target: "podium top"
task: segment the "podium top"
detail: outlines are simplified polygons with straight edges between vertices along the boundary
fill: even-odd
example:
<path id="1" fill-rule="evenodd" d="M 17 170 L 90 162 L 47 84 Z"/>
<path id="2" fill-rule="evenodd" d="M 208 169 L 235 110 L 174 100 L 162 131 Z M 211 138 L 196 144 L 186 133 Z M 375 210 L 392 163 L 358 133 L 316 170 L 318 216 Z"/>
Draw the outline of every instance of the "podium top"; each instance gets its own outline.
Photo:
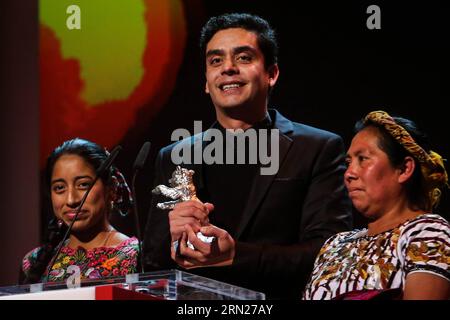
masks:
<path id="1" fill-rule="evenodd" d="M 57 299 L 64 299 L 65 295 L 69 299 L 74 299 L 74 291 L 71 289 L 82 287 L 94 287 L 110 285 L 116 285 L 124 289 L 148 295 L 155 299 L 164 300 L 264 300 L 265 296 L 263 293 L 250 290 L 196 275 L 179 270 L 165 270 L 160 271 L 116 277 L 99 280 L 84 280 L 78 283 L 64 282 L 41 283 L 28 285 L 20 285 L 0 287 L 0 299 L 54 299 L 53 291 L 58 290 Z M 81 299 L 91 299 L 86 296 L 77 296 Z"/>

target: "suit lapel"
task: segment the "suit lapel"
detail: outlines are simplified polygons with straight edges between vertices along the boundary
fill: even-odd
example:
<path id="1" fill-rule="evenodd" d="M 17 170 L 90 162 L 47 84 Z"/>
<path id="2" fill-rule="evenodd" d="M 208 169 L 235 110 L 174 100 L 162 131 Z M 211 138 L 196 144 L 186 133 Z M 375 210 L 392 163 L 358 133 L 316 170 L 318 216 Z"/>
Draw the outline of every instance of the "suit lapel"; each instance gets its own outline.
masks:
<path id="1" fill-rule="evenodd" d="M 249 197 L 236 233 L 234 238 L 238 239 L 242 234 L 252 217 L 256 212 L 260 204 L 264 198 L 270 186 L 277 175 L 261 175 L 259 171 L 255 178 L 250 192 Z M 276 111 L 275 117 L 276 121 L 274 127 L 280 130 L 279 141 L 279 161 L 280 169 L 290 148 L 293 140 L 286 134 L 292 131 L 292 123 L 277 112 Z M 273 115 L 271 119 L 274 119 Z"/>
<path id="2" fill-rule="evenodd" d="M 205 185 L 203 177 L 203 167 L 202 163 L 203 161 L 202 159 L 201 163 L 196 163 L 193 161 L 192 169 L 195 171 L 194 178 L 194 185 L 196 186 L 197 194 L 197 195 L 201 194 L 203 189 Z M 202 157 L 203 153 L 203 150 L 205 146 L 206 143 L 204 139 L 203 140 L 203 135 L 207 133 L 207 131 L 202 133 L 195 136 L 194 135 L 194 140 L 192 152 L 193 152 L 192 156 L 193 160 L 194 160 L 194 154 L 199 153 Z"/>

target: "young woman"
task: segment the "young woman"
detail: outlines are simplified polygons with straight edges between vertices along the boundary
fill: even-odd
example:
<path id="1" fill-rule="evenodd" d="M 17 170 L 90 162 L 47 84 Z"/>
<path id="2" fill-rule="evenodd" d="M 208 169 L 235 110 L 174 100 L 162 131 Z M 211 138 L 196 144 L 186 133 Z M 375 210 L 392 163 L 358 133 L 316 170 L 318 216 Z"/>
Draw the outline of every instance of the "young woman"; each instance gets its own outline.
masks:
<path id="1" fill-rule="evenodd" d="M 107 150 L 92 142 L 77 138 L 66 142 L 54 150 L 48 159 L 46 170 L 46 187 L 49 192 L 53 211 L 55 218 L 51 235 L 44 245 L 33 250 L 24 257 L 22 267 L 22 282 L 27 283 L 40 282 L 45 279 L 49 281 L 63 281 L 72 274 L 66 269 L 73 265 L 79 266 L 81 279 L 97 279 L 137 272 L 138 240 L 134 237 L 130 238 L 114 229 L 109 220 L 110 214 L 115 210 L 123 212 L 128 210 L 131 206 L 132 201 L 129 189 L 123 176 L 114 166 L 96 181 L 74 223 L 68 238 L 64 243 L 57 257 L 53 260 L 56 248 L 62 239 L 67 228 L 75 218 L 75 213 L 85 192 L 94 181 L 97 170 L 108 155 Z"/>

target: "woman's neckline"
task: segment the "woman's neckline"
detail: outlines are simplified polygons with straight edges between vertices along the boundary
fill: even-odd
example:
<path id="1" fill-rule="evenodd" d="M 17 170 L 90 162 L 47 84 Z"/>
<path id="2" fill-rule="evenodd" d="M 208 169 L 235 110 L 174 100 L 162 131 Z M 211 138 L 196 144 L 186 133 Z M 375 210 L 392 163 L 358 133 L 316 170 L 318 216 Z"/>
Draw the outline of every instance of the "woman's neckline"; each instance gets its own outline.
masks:
<path id="1" fill-rule="evenodd" d="M 102 249 L 100 250 L 110 249 L 108 250 L 120 248 L 125 245 L 134 240 L 134 237 L 130 237 L 127 239 L 125 239 L 116 245 L 112 246 L 104 246 L 104 245 L 97 247 L 90 248 L 88 249 L 80 245 L 74 248 L 68 246 L 68 239 L 64 244 L 63 249 L 67 250 L 74 251 L 82 250 L 88 252 L 96 251 Z"/>
<path id="2" fill-rule="evenodd" d="M 99 234 L 102 233 L 104 234 L 104 238 L 101 243 L 101 244 L 96 246 L 92 246 L 89 244 L 93 242 L 91 239 L 91 241 L 87 243 L 83 243 L 77 239 L 76 240 L 77 244 L 72 247 L 70 245 L 71 241 L 70 237 L 64 245 L 72 249 L 77 249 L 81 247 L 82 248 L 86 250 L 92 250 L 96 248 L 101 248 L 116 247 L 114 246 L 107 246 L 107 245 L 110 240 L 112 235 L 114 235 L 119 232 L 113 227 L 109 225 L 108 229 L 101 232 L 96 236 L 93 240 L 98 237 Z"/>
<path id="3" fill-rule="evenodd" d="M 425 212 L 418 215 L 414 217 L 408 219 L 386 230 L 370 235 L 368 233 L 368 228 L 361 229 L 355 234 L 359 234 L 361 238 L 362 237 L 366 237 L 371 238 L 376 237 L 382 234 L 391 232 L 396 229 L 397 229 L 406 224 L 423 217 L 424 216 L 434 214 Z"/>

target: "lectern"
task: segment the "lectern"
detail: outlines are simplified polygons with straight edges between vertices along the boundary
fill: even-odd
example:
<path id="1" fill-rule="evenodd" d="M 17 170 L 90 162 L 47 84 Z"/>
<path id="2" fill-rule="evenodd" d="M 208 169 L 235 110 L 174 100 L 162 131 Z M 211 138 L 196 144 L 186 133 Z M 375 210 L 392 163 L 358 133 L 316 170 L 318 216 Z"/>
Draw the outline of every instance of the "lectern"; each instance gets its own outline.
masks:
<path id="1" fill-rule="evenodd" d="M 62 282 L 56 283 L 41 283 L 29 285 L 21 285 L 0 287 L 0 299 L 54 300 L 265 300 L 265 295 L 261 293 L 178 270 L 169 270 L 139 274 L 130 274 L 125 276 L 96 280 L 83 280 L 77 285 Z"/>

